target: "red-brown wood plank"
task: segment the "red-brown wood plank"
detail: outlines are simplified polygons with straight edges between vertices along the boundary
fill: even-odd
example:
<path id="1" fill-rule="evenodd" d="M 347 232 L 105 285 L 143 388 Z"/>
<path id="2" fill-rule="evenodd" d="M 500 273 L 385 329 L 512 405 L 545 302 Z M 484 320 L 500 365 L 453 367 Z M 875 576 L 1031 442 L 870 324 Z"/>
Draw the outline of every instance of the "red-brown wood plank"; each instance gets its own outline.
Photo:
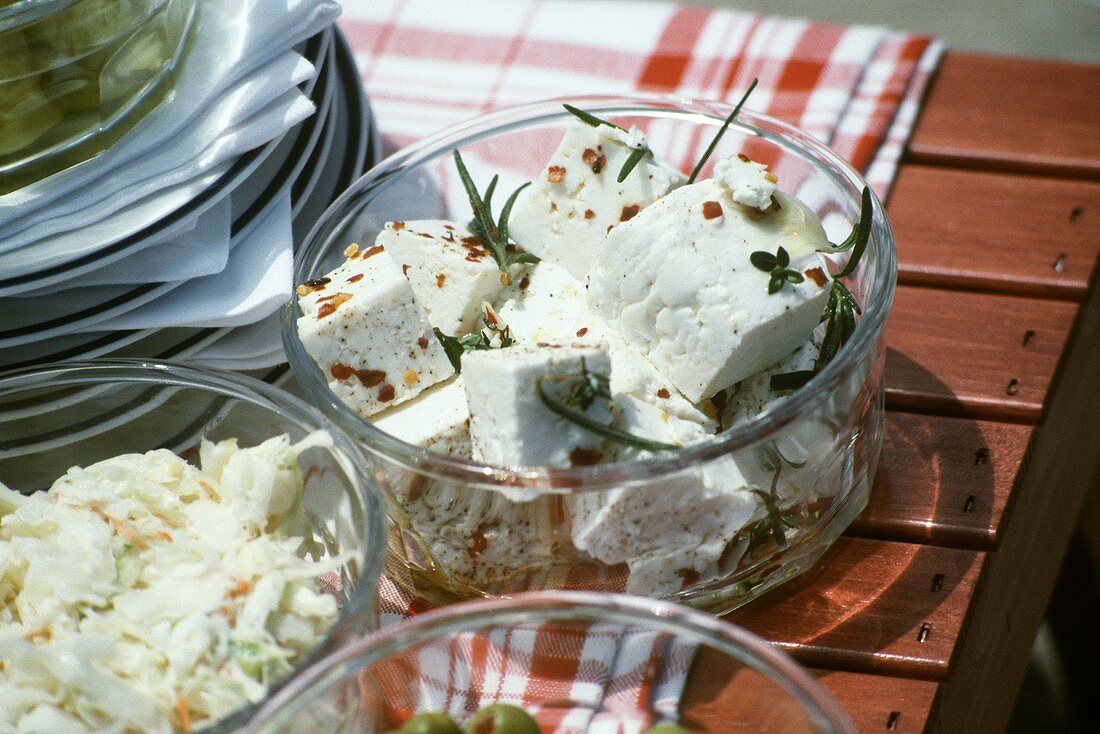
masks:
<path id="1" fill-rule="evenodd" d="M 868 734 L 891 732 L 895 734 L 920 734 L 924 729 L 933 700 L 939 685 L 935 682 L 831 671 L 811 670 L 826 689 L 836 697 L 856 725 L 858 731 Z"/>
<path id="2" fill-rule="evenodd" d="M 1100 183 L 1095 182 L 913 165 L 902 166 L 887 207 L 896 238 L 899 260 L 899 282 L 1072 299 L 1083 298 L 1100 249 Z"/>
<path id="3" fill-rule="evenodd" d="M 1063 176 L 1100 177 L 1100 117 L 1097 113 L 1097 101 L 1100 97 L 1100 66 L 949 51 L 943 59 L 922 110 L 908 148 L 911 160 L 989 169 L 1034 171 Z"/>
<path id="4" fill-rule="evenodd" d="M 716 732 L 743 731 L 747 733 L 759 731 L 769 724 L 767 731 L 807 731 L 798 712 L 787 694 L 762 676 L 729 657 L 710 648 L 702 648 L 696 654 L 680 700 L 681 722 L 695 731 Z M 837 699 L 861 732 L 891 731 L 915 734 L 922 730 L 938 686 L 936 682 L 814 669 L 810 673 Z M 760 706 L 767 701 L 777 708 L 769 715 L 760 713 Z"/>
<path id="5" fill-rule="evenodd" d="M 910 411 L 1024 422 L 1038 421 L 1046 394 L 1077 310 L 1076 303 L 949 290 L 901 286 L 898 291 L 886 330 L 887 403 L 889 407 Z"/>
<path id="6" fill-rule="evenodd" d="M 853 523 L 848 532 L 858 536 L 989 550 L 995 546 L 1004 511 L 1032 431 L 1031 426 L 892 412 L 888 412 L 883 450 L 867 508 Z"/>
<path id="7" fill-rule="evenodd" d="M 782 647 L 806 665 L 837 670 L 936 680 L 945 676 L 969 600 L 985 553 L 923 545 L 841 537 L 813 570 L 725 617 Z"/>

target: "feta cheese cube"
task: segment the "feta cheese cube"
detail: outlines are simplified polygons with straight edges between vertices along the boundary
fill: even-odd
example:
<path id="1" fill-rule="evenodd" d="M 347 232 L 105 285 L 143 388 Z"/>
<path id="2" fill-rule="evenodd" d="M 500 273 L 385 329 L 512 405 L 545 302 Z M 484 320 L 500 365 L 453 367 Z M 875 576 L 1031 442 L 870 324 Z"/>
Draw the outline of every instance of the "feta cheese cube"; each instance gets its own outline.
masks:
<path id="1" fill-rule="evenodd" d="M 750 484 L 733 458 L 720 458 L 698 468 L 691 468 L 642 484 L 602 491 L 576 494 L 570 501 L 573 546 L 608 564 L 626 563 L 630 571 L 626 592 L 642 594 L 669 594 L 680 590 L 689 576 L 714 577 L 731 563 L 729 549 L 738 531 L 766 514 L 761 500 L 751 492 Z M 697 423 L 677 419 L 648 403 L 626 395 L 616 395 L 614 426 L 634 435 L 683 446 L 709 437 Z M 615 457 L 618 461 L 649 457 L 655 454 L 634 447 L 618 446 Z"/>
<path id="2" fill-rule="evenodd" d="M 389 222 L 375 240 L 398 263 L 432 324 L 448 334 L 461 334 L 476 330 L 480 324 L 480 304 L 485 301 L 492 302 L 503 287 L 501 273 L 487 248 L 463 226 L 440 220 Z"/>
<path id="3" fill-rule="evenodd" d="M 432 451 L 459 458 L 473 458 L 469 429 L 470 417 L 462 377 L 458 377 L 433 386 L 411 399 L 374 415 L 372 421 L 376 427 L 404 441 Z"/>
<path id="4" fill-rule="evenodd" d="M 346 261 L 324 278 L 299 286 L 299 304 L 303 312 L 297 323 L 299 334 L 305 348 L 329 378 L 329 386 L 338 398 L 365 417 L 414 397 L 427 388 L 453 375 L 454 370 L 401 269 L 378 245 L 361 252 L 355 245 L 348 247 Z"/>
<path id="5" fill-rule="evenodd" d="M 551 411 L 540 399 L 537 388 L 540 383 L 548 394 L 565 403 L 567 391 L 581 379 L 583 370 L 607 376 L 612 368 L 605 343 L 559 342 L 517 345 L 504 349 L 467 352 L 463 357 L 463 376 L 471 418 L 471 440 L 475 460 L 503 466 L 569 466 L 599 462 L 606 450 L 604 438 Z M 587 408 L 572 406 L 594 421 L 609 424 L 612 415 L 606 399 L 596 397 Z"/>
<path id="6" fill-rule="evenodd" d="M 621 184 L 616 180 L 624 163 L 636 148 L 645 145 L 644 137 L 636 131 L 632 134 L 604 125 L 595 128 L 577 120 L 570 126 L 543 173 L 518 199 L 509 222 L 510 236 L 521 246 L 541 259 L 563 266 L 576 278 L 583 279 L 594 264 L 597 246 L 609 229 L 627 220 L 668 192 L 684 183 L 685 177 L 670 164 L 651 154 L 642 159 Z"/>
<path id="7" fill-rule="evenodd" d="M 611 394 L 626 393 L 647 401 L 672 415 L 701 424 L 712 434 L 716 429 L 717 423 L 697 409 L 650 362 L 624 343 L 603 318 L 594 314 L 588 306 L 583 283 L 574 278 L 564 267 L 544 261 L 535 266 L 525 277 L 504 291 L 505 303 L 497 310 L 519 343 L 575 339 L 602 340 L 609 344 L 611 363 Z"/>
<path id="8" fill-rule="evenodd" d="M 714 173 L 714 180 L 729 191 L 732 201 L 763 211 L 772 206 L 772 196 L 777 192 L 777 180 L 775 176 L 767 172 L 767 166 L 753 161 L 746 156 L 740 155 L 719 161 L 716 165 Z"/>
<path id="9" fill-rule="evenodd" d="M 627 344 L 643 355 L 693 404 L 778 361 L 806 340 L 819 321 L 828 297 L 828 274 L 816 249 L 828 245 L 818 219 L 795 199 L 776 194 L 781 209 L 764 215 L 735 202 L 726 187 L 709 180 L 677 189 L 643 210 L 638 216 L 612 230 L 602 244 L 588 282 L 588 303 L 595 313 L 606 318 Z M 770 275 L 751 264 L 749 255 L 759 250 L 775 254 L 781 246 L 791 255 L 790 269 L 804 275 L 802 283 L 785 283 L 777 293 L 768 293 Z"/>

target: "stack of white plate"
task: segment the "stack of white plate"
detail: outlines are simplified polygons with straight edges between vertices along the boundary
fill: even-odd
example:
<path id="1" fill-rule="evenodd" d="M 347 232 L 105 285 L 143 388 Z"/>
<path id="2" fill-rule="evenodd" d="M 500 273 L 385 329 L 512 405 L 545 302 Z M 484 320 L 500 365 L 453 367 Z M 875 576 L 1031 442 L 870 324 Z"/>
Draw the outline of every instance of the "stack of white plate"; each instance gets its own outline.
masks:
<path id="1" fill-rule="evenodd" d="M 289 294 L 290 242 L 295 248 L 328 205 L 378 158 L 379 144 L 351 51 L 335 27 L 330 25 L 295 48 L 317 71 L 297 87 L 315 105 L 315 112 L 264 144 L 241 153 L 184 185 L 167 186 L 88 226 L 65 230 L 65 216 L 50 220 L 48 208 L 35 214 L 41 222 L 21 233 L 0 230 L 0 370 L 50 361 L 108 356 L 165 358 L 247 371 L 275 380 L 284 372 L 277 311 Z M 74 193 L 49 206 L 62 206 Z"/>

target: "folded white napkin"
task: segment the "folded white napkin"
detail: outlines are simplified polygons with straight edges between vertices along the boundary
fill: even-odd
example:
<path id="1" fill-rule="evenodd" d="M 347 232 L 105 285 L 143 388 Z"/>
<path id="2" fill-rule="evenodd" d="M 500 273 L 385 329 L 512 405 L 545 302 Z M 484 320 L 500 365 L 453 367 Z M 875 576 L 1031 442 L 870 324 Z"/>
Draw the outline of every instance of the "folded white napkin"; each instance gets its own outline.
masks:
<path id="1" fill-rule="evenodd" d="M 223 363 L 241 359 L 264 359 L 275 353 L 279 358 L 269 364 L 276 364 L 283 361 L 281 339 L 282 309 L 280 305 L 274 312 L 255 323 L 228 330 L 222 337 L 207 345 L 189 357 L 190 361 L 211 365 L 215 362 Z"/>
<path id="2" fill-rule="evenodd" d="M 207 147 L 217 134 L 260 110 L 243 102 L 242 97 L 227 94 L 237 82 L 268 66 L 279 73 L 262 74 L 251 83 L 268 89 L 267 100 L 274 98 L 269 87 L 283 85 L 275 94 L 287 90 L 288 73 L 283 58 L 289 49 L 330 25 L 339 13 L 339 4 L 329 0 L 207 0 L 203 4 L 191 47 L 181 66 L 172 96 L 141 120 L 122 140 L 95 158 L 0 198 L 0 230 L 8 236 L 49 218 L 78 211 L 90 203 L 107 201 L 117 191 L 122 174 L 130 184 L 155 176 L 160 169 L 148 168 L 145 156 L 169 149 L 171 160 L 190 160 Z M 189 134 L 199 126 L 207 133 L 206 139 Z M 217 164 L 218 156 L 210 156 L 209 165 Z"/>
<path id="3" fill-rule="evenodd" d="M 248 234 L 231 248 L 226 267 L 219 273 L 186 282 L 144 305 L 95 324 L 96 331 L 191 326 L 215 327 L 251 324 L 269 315 L 285 302 L 292 287 L 292 266 L 291 201 L 288 193 L 282 196 Z"/>
<path id="4" fill-rule="evenodd" d="M 50 291 L 56 293 L 75 287 L 124 284 L 135 284 L 182 281 L 219 273 L 226 267 L 230 251 L 231 237 L 231 200 L 226 197 L 196 219 L 188 230 L 169 240 L 133 253 L 85 274 L 50 287 Z M 30 296 L 43 295 L 41 289 L 20 295 Z"/>

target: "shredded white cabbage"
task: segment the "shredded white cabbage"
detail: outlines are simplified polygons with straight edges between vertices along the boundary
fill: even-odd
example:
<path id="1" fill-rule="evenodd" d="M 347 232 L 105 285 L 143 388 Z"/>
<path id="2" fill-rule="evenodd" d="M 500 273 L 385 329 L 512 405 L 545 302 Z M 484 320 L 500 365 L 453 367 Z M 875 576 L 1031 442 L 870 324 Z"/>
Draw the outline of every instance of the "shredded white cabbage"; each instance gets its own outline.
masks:
<path id="1" fill-rule="evenodd" d="M 0 731 L 20 734 L 167 733 L 201 728 L 264 696 L 270 685 L 290 672 L 297 659 L 317 645 L 337 618 L 337 602 L 318 577 L 341 566 L 352 554 L 315 562 L 297 555 L 303 539 L 281 533 L 280 524 L 299 510 L 303 481 L 296 458 L 301 451 L 331 439 L 321 432 L 293 445 L 285 435 L 242 450 L 234 439 L 201 445 L 199 470 L 167 450 L 119 456 L 84 468 L 73 467 L 47 491 L 24 496 L 0 484 Z"/>

